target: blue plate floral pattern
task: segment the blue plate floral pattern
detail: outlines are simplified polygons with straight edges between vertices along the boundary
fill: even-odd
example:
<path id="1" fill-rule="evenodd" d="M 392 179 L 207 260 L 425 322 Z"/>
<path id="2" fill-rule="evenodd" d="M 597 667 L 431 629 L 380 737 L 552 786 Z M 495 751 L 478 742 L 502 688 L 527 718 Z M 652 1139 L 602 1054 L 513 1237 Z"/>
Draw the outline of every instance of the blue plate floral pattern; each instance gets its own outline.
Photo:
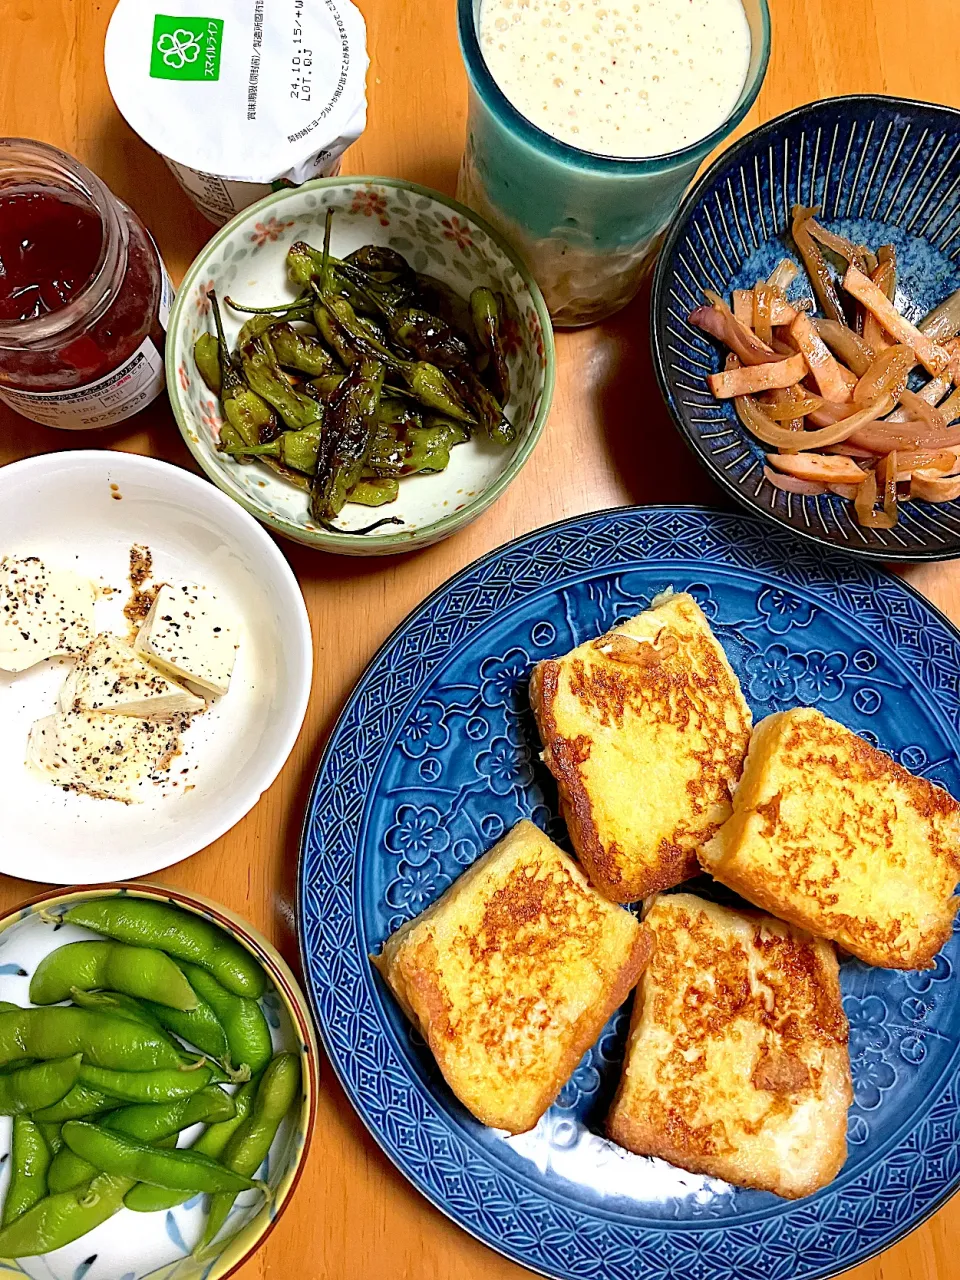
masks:
<path id="1" fill-rule="evenodd" d="M 960 112 L 949 108 L 875 95 L 859 95 L 809 104 L 763 125 L 720 156 L 691 191 L 673 223 L 656 268 L 650 333 L 658 379 L 675 423 L 717 482 L 748 508 L 801 535 L 869 559 L 913 561 L 953 558 L 960 554 L 960 502 L 935 505 L 918 501 L 902 504 L 899 526 L 892 530 L 865 530 L 858 525 L 851 503 L 834 495 L 802 496 L 777 490 L 763 476 L 763 446 L 745 432 L 731 404 L 716 402 L 706 387 L 705 376 L 722 368 L 721 348 L 686 321 L 690 311 L 704 302 L 707 288 L 729 299 L 732 289 L 751 288 L 786 256 L 798 261 L 789 233 L 792 205 L 821 206 L 823 221 L 856 242 L 896 245 L 898 261 L 897 307 L 914 323 L 960 287 Z M 810 286 L 803 271 L 788 291 L 793 298 L 811 296 Z"/>
<path id="2" fill-rule="evenodd" d="M 892 753 L 902 764 L 960 794 L 960 635 L 907 585 L 848 558 L 832 558 L 751 518 L 680 507 L 618 510 L 575 519 L 535 532 L 482 559 L 451 580 L 414 612 L 378 653 L 341 717 L 319 770 L 305 825 L 298 892 L 306 983 L 330 1057 L 356 1109 L 388 1155 L 426 1196 L 468 1231 L 506 1255 L 546 1276 L 628 1280 L 821 1280 L 886 1247 L 933 1211 L 960 1183 L 960 1119 L 957 1106 L 960 1018 L 954 973 L 960 954 L 956 935 L 927 973 L 886 973 L 847 959 L 841 966 L 855 1087 L 846 1167 L 830 1189 L 792 1204 L 626 1153 L 599 1136 L 621 1064 L 629 1006 L 616 1013 L 534 1132 L 512 1138 L 478 1124 L 450 1094 L 420 1036 L 411 1030 L 367 959 L 394 929 L 423 910 L 522 816 L 566 840 L 551 778 L 542 765 L 526 692 L 530 668 L 633 614 L 669 585 L 695 594 L 727 651 L 756 718 L 800 702 L 818 707 Z M 693 887 L 726 900 L 729 895 L 704 877 Z"/>

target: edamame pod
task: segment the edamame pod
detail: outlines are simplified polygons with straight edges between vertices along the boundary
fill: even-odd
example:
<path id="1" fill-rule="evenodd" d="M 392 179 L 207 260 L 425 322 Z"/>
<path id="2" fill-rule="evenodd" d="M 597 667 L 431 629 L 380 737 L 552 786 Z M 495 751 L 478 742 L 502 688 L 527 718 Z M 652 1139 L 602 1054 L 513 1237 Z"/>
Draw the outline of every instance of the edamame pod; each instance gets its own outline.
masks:
<path id="1" fill-rule="evenodd" d="M 175 1139 L 182 1130 L 200 1122 L 228 1123 L 237 1115 L 234 1099 L 215 1086 L 207 1086 L 194 1095 L 168 1104 L 144 1104 L 125 1107 L 106 1116 L 102 1123 L 103 1127 L 149 1143 L 158 1143 L 170 1138 Z M 48 1180 L 50 1192 L 60 1192 L 90 1181 L 97 1174 L 92 1165 L 65 1147 L 55 1156 L 49 1171 Z"/>
<path id="2" fill-rule="evenodd" d="M 61 1127 L 60 1123 L 40 1122 L 39 1127 L 47 1144 L 50 1149 L 52 1155 L 55 1156 L 63 1146 L 61 1134 Z"/>
<path id="3" fill-rule="evenodd" d="M 234 1133 L 222 1155 L 222 1165 L 238 1173 L 255 1174 L 266 1157 L 282 1121 L 300 1094 L 301 1070 L 299 1057 L 292 1053 L 281 1053 L 272 1060 L 260 1081 L 253 1110 L 247 1121 Z M 194 1253 L 201 1251 L 216 1237 L 226 1220 L 236 1198 L 236 1194 L 227 1192 L 213 1195 L 207 1225 Z"/>
<path id="4" fill-rule="evenodd" d="M 188 1150 L 161 1150 L 136 1140 L 81 1121 L 72 1121 L 63 1126 L 63 1140 L 73 1152 L 104 1172 L 158 1186 L 195 1193 L 225 1191 L 236 1193 L 257 1188 L 256 1180 L 226 1168 L 210 1158 Z"/>
<path id="5" fill-rule="evenodd" d="M 266 989 L 266 978 L 262 967 L 250 953 L 215 924 L 171 905 L 153 900 L 121 895 L 113 898 L 99 899 L 70 908 L 64 919 L 122 942 L 164 951 L 175 959 L 189 961 L 209 971 L 224 987 L 238 995 L 259 999 Z"/>
<path id="6" fill-rule="evenodd" d="M 0 1115 L 14 1115 L 32 1113 L 57 1103 L 67 1095 L 76 1083 L 81 1066 L 81 1054 L 76 1054 L 58 1061 L 40 1062 L 0 1077 Z"/>
<path id="7" fill-rule="evenodd" d="M 225 1031 L 231 1063 L 235 1067 L 249 1066 L 252 1075 L 258 1074 L 272 1058 L 273 1050 L 271 1034 L 264 1014 L 255 1000 L 238 996 L 224 987 L 204 969 L 187 963 L 182 968 L 200 998 L 210 1006 Z"/>
<path id="8" fill-rule="evenodd" d="M 24 1115 L 17 1115 L 13 1120 L 11 1159 L 11 1179 L 4 1202 L 0 1224 L 5 1227 L 30 1209 L 47 1195 L 48 1186 L 47 1177 L 52 1158 L 50 1149 L 38 1125 Z"/>
<path id="9" fill-rule="evenodd" d="M 259 1081 L 250 1081 L 238 1089 L 232 1100 L 235 1107 L 235 1116 L 218 1123 L 211 1123 L 203 1132 L 190 1149 L 214 1159 L 219 1159 L 233 1135 L 250 1115 L 254 1103 Z M 127 1208 L 139 1212 L 155 1212 L 173 1208 L 185 1202 L 189 1195 L 179 1191 L 172 1191 L 140 1183 L 127 1193 L 124 1203 Z"/>
<path id="10" fill-rule="evenodd" d="M 192 1020 L 195 1013 L 200 1018 L 205 1018 L 198 1005 L 198 1010 L 186 1012 L 148 1004 L 122 993 L 112 992 L 83 992 L 75 989 L 72 994 L 74 1002 L 82 1007 L 124 1018 L 145 1025 L 162 1037 L 177 1053 L 182 1068 L 188 1068 L 203 1063 L 211 1072 L 211 1082 L 223 1083 L 236 1082 L 237 1076 L 223 1070 L 206 1056 L 202 1059 L 183 1051 L 180 1042 L 169 1035 L 156 1015 L 156 1010 L 162 1010 L 178 1019 Z M 225 1052 L 220 1056 L 226 1057 L 226 1039 L 220 1028 Z M 215 1016 L 209 1011 L 210 1018 Z"/>
<path id="11" fill-rule="evenodd" d="M 76 1083 L 62 1100 L 52 1105 L 33 1112 L 33 1119 L 41 1123 L 59 1125 L 68 1120 L 100 1115 L 116 1109 L 123 1104 L 120 1100 L 103 1094 L 81 1083 Z"/>
<path id="12" fill-rule="evenodd" d="M 122 1207 L 124 1195 L 132 1186 L 131 1179 L 100 1174 L 88 1185 L 57 1195 L 48 1196 L 0 1231 L 0 1258 L 19 1258 L 40 1255 L 62 1247 L 85 1235 L 110 1218 Z"/>
<path id="13" fill-rule="evenodd" d="M 222 1025 L 210 1005 L 198 995 L 196 1008 L 187 1012 L 146 1002 L 145 1008 L 164 1028 L 219 1061 L 227 1060 L 229 1049 L 226 1034 Z"/>
<path id="14" fill-rule="evenodd" d="M 110 989 L 138 998 L 148 998 L 160 1004 L 186 1010 L 196 1007 L 196 997 L 180 969 L 165 952 L 115 941 L 82 941 L 65 945 L 47 954 L 36 969 L 30 984 L 30 1000 L 37 1005 L 56 1004 L 69 998 L 74 988 L 83 991 Z"/>
<path id="15" fill-rule="evenodd" d="M 0 1065 L 25 1058 L 44 1059 L 64 1058 L 82 1052 L 85 1061 L 93 1065 L 120 1070 L 143 1070 L 179 1065 L 178 1055 L 168 1042 L 148 1028 L 129 1021 L 80 1008 L 52 1007 L 0 1013 Z"/>
<path id="16" fill-rule="evenodd" d="M 167 1103 L 193 1095 L 211 1082 L 211 1072 L 204 1066 L 189 1070 L 165 1068 L 150 1072 L 132 1072 L 112 1071 L 101 1068 L 82 1066 L 80 1070 L 80 1081 L 99 1092 L 129 1103 Z"/>

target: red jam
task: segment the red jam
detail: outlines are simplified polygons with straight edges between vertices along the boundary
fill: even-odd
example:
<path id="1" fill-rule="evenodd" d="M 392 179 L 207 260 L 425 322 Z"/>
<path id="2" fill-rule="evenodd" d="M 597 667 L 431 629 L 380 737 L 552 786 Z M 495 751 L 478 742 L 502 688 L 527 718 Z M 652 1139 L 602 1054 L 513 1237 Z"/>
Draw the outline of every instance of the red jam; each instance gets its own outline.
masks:
<path id="1" fill-rule="evenodd" d="M 95 274 L 101 253 L 103 235 L 100 216 L 57 189 L 34 189 L 0 199 L 0 266 L 14 269 L 12 289 L 5 279 L 0 294 L 0 321 L 28 321 L 57 312 L 76 299 Z M 46 392 L 77 387 L 99 379 L 118 367 L 150 336 L 162 355 L 166 338 L 158 317 L 161 288 L 161 267 L 156 250 L 141 223 L 131 211 L 121 206 L 129 234 L 126 267 L 113 299 L 94 323 L 66 330 L 62 341 L 39 349 L 26 344 L 18 351 L 0 349 L 0 384 L 28 391 Z M 43 220 L 24 227 L 24 213 L 31 208 L 43 211 Z"/>
<path id="2" fill-rule="evenodd" d="M 0 320 L 27 321 L 61 309 L 95 273 L 103 247 L 103 230 L 100 217 L 87 205 L 62 193 L 39 187 L 29 187 L 7 194 L 0 193 Z"/>
<path id="3" fill-rule="evenodd" d="M 47 425 L 71 428 L 110 426 L 132 415 L 162 393 L 166 312 L 172 292 L 154 243 L 136 215 L 76 160 L 43 143 L 0 138 L 0 398 L 26 416 Z"/>

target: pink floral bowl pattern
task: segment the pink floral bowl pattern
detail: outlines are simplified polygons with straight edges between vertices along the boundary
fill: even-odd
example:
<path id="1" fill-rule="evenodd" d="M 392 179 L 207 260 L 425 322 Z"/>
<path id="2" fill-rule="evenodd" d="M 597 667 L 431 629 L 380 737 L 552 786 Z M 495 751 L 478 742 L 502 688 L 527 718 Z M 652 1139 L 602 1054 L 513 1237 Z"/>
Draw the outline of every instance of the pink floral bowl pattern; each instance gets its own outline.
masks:
<path id="1" fill-rule="evenodd" d="M 342 554 L 385 555 L 430 545 L 467 525 L 497 499 L 524 465 L 542 432 L 550 406 L 554 379 L 553 337 L 547 310 L 536 284 L 510 246 L 470 210 L 435 191 L 397 180 L 374 178 L 332 178 L 277 192 L 241 213 L 206 245 L 185 276 L 172 312 L 167 342 L 167 377 L 171 405 L 187 445 L 209 478 L 268 527 L 295 541 Z M 221 420 L 219 405 L 194 368 L 192 353 L 198 335 L 212 329 L 208 289 L 257 307 L 294 297 L 283 263 L 289 246 L 297 238 L 320 245 L 328 207 L 337 210 L 332 236 L 332 249 L 339 257 L 368 242 L 400 250 L 415 269 L 437 276 L 465 297 L 478 285 L 487 285 L 505 294 L 510 312 L 510 363 L 514 394 L 506 409 L 517 430 L 517 442 L 505 449 L 478 437 L 452 451 L 450 466 L 441 474 L 410 477 L 402 482 L 399 501 L 380 513 L 400 516 L 404 524 L 364 537 L 329 532 L 310 522 L 306 495 L 261 466 L 241 464 L 216 452 Z M 361 527 L 371 519 L 368 508 L 348 506 L 340 520 L 345 527 Z M 232 342 L 245 317 L 223 307 L 227 336 Z"/>

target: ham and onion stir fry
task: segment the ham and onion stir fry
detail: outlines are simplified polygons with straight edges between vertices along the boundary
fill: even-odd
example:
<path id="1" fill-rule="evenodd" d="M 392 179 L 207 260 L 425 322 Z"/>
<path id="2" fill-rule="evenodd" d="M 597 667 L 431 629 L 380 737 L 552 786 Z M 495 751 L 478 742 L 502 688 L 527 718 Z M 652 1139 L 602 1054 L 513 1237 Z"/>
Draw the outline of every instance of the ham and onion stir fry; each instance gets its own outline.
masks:
<path id="1" fill-rule="evenodd" d="M 882 529 L 896 525 L 899 502 L 911 498 L 947 503 L 960 497 L 960 292 L 954 294 L 915 327 L 894 306 L 898 266 L 894 246 L 881 246 L 875 253 L 821 226 L 814 217 L 818 210 L 795 207 L 792 235 L 816 299 L 789 302 L 786 293 L 799 271 L 794 263 L 785 259 L 769 279 L 733 294 L 732 307 L 714 293 L 688 319 L 728 349 L 724 371 L 708 376 L 707 383 L 718 400 L 733 400 L 740 420 L 751 434 L 769 447 L 765 476 L 776 488 L 808 496 L 831 491 L 853 502 L 861 526 Z M 913 371 L 930 376 L 917 391 L 907 384 Z"/>

